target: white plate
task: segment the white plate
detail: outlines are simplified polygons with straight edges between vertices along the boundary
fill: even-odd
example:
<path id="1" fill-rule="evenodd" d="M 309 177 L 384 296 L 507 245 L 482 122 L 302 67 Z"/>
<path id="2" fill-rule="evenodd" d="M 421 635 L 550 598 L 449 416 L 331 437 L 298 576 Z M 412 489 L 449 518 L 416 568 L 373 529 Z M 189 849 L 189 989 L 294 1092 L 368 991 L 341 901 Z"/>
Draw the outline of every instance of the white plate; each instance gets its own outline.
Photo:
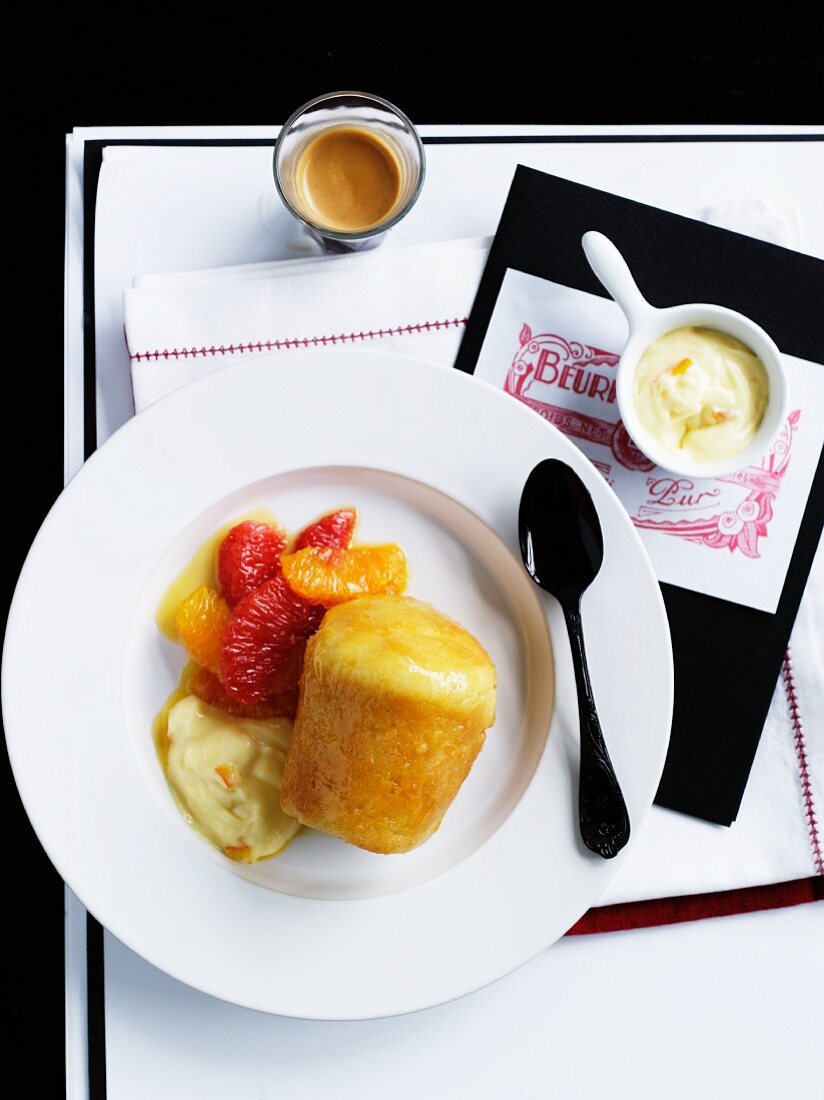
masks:
<path id="1" fill-rule="evenodd" d="M 3 707 L 12 766 L 28 813 L 52 861 L 89 910 L 113 933 L 153 964 L 205 992 L 254 1008 L 306 1018 L 349 1019 L 397 1014 L 441 1003 L 496 980 L 556 940 L 595 901 L 626 855 L 608 863 L 584 850 L 577 832 L 577 708 L 567 643 L 558 608 L 527 581 L 517 560 L 517 511 L 522 485 L 535 462 L 556 455 L 574 466 L 592 493 L 604 530 L 605 565 L 584 601 L 585 630 L 601 718 L 637 834 L 656 790 L 667 747 L 672 705 L 672 663 L 668 628 L 657 582 L 630 520 L 599 474 L 563 436 L 518 402 L 480 381 L 412 359 L 343 350 L 263 358 L 226 369 L 170 396 L 131 421 L 89 460 L 52 509 L 29 554 L 10 611 L 3 666 Z M 185 826 L 172 804 L 151 747 L 150 720 L 175 680 L 182 654 L 160 640 L 151 621 L 162 588 L 213 527 L 255 505 L 267 505 L 293 529 L 327 508 L 348 502 L 360 506 L 362 540 L 394 539 L 405 545 L 412 569 L 410 590 L 460 619 L 489 648 L 499 671 L 499 717 L 481 756 L 435 839 L 411 855 L 381 858 L 306 832 L 277 860 L 248 869 L 222 859 Z"/>

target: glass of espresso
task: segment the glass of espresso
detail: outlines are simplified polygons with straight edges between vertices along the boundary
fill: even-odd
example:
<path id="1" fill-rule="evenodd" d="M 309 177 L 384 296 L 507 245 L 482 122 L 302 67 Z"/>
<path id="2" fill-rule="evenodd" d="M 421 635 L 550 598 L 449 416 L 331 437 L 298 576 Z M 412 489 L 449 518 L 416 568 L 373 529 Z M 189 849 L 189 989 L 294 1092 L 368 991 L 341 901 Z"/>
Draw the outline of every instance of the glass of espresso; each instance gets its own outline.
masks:
<path id="1" fill-rule="evenodd" d="M 344 91 L 321 96 L 300 107 L 283 126 L 274 150 L 274 176 L 277 190 L 290 212 L 301 221 L 327 252 L 350 252 L 376 247 L 390 229 L 408 213 L 420 194 L 425 174 L 425 156 L 421 139 L 407 116 L 387 100 L 365 93 Z"/>

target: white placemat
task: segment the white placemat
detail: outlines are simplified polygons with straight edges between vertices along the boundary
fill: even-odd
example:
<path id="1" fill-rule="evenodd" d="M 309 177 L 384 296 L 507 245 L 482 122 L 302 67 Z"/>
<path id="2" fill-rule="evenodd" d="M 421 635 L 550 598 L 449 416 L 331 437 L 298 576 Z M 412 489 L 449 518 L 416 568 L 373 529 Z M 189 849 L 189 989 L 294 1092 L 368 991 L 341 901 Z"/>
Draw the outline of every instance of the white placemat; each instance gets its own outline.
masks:
<path id="1" fill-rule="evenodd" d="M 548 1080 L 559 1095 L 580 1095 L 635 1082 L 637 1096 L 656 1095 L 663 1078 L 674 1098 L 692 1097 L 711 1079 L 721 1091 L 746 1088 L 750 1096 L 772 1097 L 780 1089 L 811 1098 L 823 1065 L 814 1022 L 821 980 L 820 914 L 801 909 L 562 942 L 531 965 L 485 992 L 441 1011 L 367 1024 L 323 1025 L 271 1019 L 213 1001 L 170 980 L 106 936 L 106 1023 L 110 1095 L 167 1097 L 264 1096 L 290 1087 L 342 1097 L 382 1096 L 390 1079 L 397 1097 L 460 1087 L 485 1100 L 503 1095 L 544 1096 Z M 778 203 L 797 202 L 806 220 L 808 250 L 824 257 L 824 225 L 818 193 L 823 167 L 820 144 L 718 141 L 722 137 L 823 133 L 819 127 L 702 126 L 715 143 L 684 142 L 690 127 L 425 127 L 434 137 L 549 137 L 553 143 L 429 147 L 431 203 L 399 243 L 492 233 L 515 160 L 682 211 L 754 189 Z M 285 237 L 261 233 L 257 210 L 224 201 L 238 184 L 265 205 L 269 153 L 252 149 L 255 163 L 244 169 L 232 155 L 207 175 L 193 168 L 182 192 L 178 173 L 165 177 L 158 156 L 166 150 L 123 147 L 124 158 L 134 152 L 135 172 L 119 236 L 109 237 L 96 262 L 97 424 L 100 441 L 132 412 L 129 367 L 122 330 L 121 295 L 134 273 L 277 259 L 287 254 Z M 82 175 L 85 142 L 93 140 L 270 138 L 274 127 L 83 128 L 69 140 L 67 251 L 66 469 L 69 477 L 83 460 Z M 85 912 L 69 893 L 67 1004 L 77 1013 L 85 997 L 83 937 L 71 936 L 72 926 L 84 931 Z M 68 1045 L 70 1097 L 87 1097 L 84 1032 Z M 592 1004 L 609 1024 L 601 1039 L 601 1057 L 591 1058 Z M 702 1020 L 701 1042 L 691 1059 L 683 1060 L 683 1037 L 695 1031 L 697 1014 Z M 173 160 L 194 160 L 205 150 L 180 147 L 168 150 Z M 446 208 L 445 197 L 457 187 L 472 200 Z M 772 989 L 781 1005 L 771 1014 L 764 1008 L 763 989 Z M 644 143 L 616 146 L 603 137 L 631 138 L 643 131 Z M 647 144 L 652 134 L 675 135 L 677 145 Z"/>

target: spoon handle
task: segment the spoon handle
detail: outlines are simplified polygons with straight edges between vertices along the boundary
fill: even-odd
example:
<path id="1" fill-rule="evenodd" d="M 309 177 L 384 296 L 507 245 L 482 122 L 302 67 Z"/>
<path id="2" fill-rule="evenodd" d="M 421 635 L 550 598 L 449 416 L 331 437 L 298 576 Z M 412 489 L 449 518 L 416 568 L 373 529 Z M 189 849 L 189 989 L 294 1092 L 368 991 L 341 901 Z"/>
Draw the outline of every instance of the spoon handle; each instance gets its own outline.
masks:
<path id="1" fill-rule="evenodd" d="M 573 607 L 563 607 L 570 641 L 579 704 L 580 738 L 579 818 L 581 835 L 586 847 L 606 859 L 614 857 L 626 844 L 630 835 L 630 823 L 626 804 L 603 737 L 589 675 L 579 603 Z"/>
<path id="2" fill-rule="evenodd" d="M 651 312 L 653 308 L 642 295 L 624 258 L 613 242 L 602 233 L 595 231 L 587 231 L 582 238 L 582 245 L 588 261 L 596 276 L 623 311 L 632 325 L 639 321 L 644 314 Z"/>

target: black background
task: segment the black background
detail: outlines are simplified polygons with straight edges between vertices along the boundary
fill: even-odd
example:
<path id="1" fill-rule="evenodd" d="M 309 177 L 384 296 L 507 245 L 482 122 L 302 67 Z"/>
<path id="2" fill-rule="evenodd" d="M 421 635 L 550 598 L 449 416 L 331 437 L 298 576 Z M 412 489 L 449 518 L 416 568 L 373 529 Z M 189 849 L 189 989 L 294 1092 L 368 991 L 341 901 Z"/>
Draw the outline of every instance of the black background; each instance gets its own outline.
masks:
<path id="1" fill-rule="evenodd" d="M 717 4 L 705 15 L 693 3 L 640 19 L 626 2 L 606 16 L 593 4 L 579 16 L 551 7 L 540 20 L 518 13 L 515 27 L 504 26 L 504 11 L 498 11 L 488 33 L 472 7 L 437 22 L 414 20 L 407 9 L 395 13 L 406 31 L 386 30 L 382 16 L 352 15 L 340 31 L 311 11 L 289 26 L 276 6 L 162 9 L 107 6 L 94 19 L 85 8 L 63 27 L 36 8 L 39 26 L 7 27 L 6 54 L 21 75 L 6 89 L 7 149 L 6 256 L 11 312 L 6 315 L 2 444 L 5 498 L 3 617 L 29 543 L 62 485 L 64 134 L 79 125 L 268 124 L 282 121 L 298 104 L 324 91 L 353 87 L 376 92 L 396 102 L 418 123 L 824 123 L 824 30 L 820 3 L 783 3 L 760 17 L 746 6 Z M 4 954 L 3 1027 L 15 1064 L 25 1068 L 39 1097 L 59 1097 L 63 1092 L 63 887 L 28 825 L 4 760 L 4 902 L 14 930 Z M 61 660 L 44 636 L 43 691 L 48 690 L 49 663 Z"/>

